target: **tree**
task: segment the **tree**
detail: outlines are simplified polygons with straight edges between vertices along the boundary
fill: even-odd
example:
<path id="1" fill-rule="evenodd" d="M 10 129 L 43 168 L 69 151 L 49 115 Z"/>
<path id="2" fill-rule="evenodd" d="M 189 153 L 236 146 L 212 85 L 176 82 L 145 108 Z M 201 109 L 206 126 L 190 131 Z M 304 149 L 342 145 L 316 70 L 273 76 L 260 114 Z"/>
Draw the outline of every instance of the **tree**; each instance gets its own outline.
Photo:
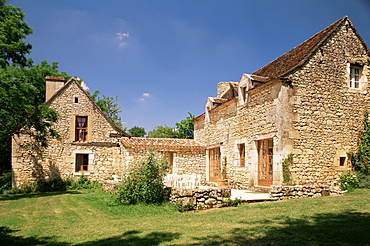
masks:
<path id="1" fill-rule="evenodd" d="M 100 108 L 112 121 L 117 126 L 123 130 L 127 130 L 123 126 L 123 124 L 121 118 L 118 114 L 122 112 L 119 107 L 117 101 L 118 101 L 118 97 L 117 95 L 115 99 L 112 97 L 110 97 L 103 95 L 101 99 L 99 96 L 100 91 L 96 90 L 92 95 L 88 90 L 87 92 L 88 94 L 93 100 Z"/>
<path id="2" fill-rule="evenodd" d="M 148 132 L 148 137 L 151 138 L 178 138 L 178 133 L 175 128 L 172 128 L 165 125 L 163 126 L 159 125 L 161 126 L 156 126 L 153 130 Z"/>
<path id="3" fill-rule="evenodd" d="M 58 133 L 52 128 L 52 124 L 57 120 L 58 114 L 52 109 L 43 103 L 45 100 L 45 82 L 44 78 L 49 75 L 56 76 L 66 75 L 57 73 L 58 66 L 55 62 L 51 67 L 47 62 L 43 62 L 39 65 L 28 67 L 21 67 L 17 65 L 8 66 L 4 68 L 0 68 L 0 173 L 5 169 L 10 169 L 10 145 L 12 136 L 21 132 L 21 130 L 29 133 L 32 138 L 42 146 L 47 146 L 47 139 L 50 137 L 59 137 Z"/>
<path id="4" fill-rule="evenodd" d="M 178 134 L 178 136 L 176 137 L 180 138 L 193 139 L 194 137 L 194 124 L 193 119 L 194 121 L 195 116 L 188 112 L 189 116 L 184 120 L 183 120 L 179 123 L 175 123 Z"/>
<path id="5" fill-rule="evenodd" d="M 31 52 L 32 47 L 28 42 L 27 44 L 24 40 L 28 35 L 32 34 L 32 30 L 24 20 L 25 14 L 23 13 L 21 8 L 15 7 L 11 5 L 6 5 L 6 0 L 0 0 L 0 67 L 3 68 L 12 64 L 13 63 L 23 66 L 29 65 L 25 56 Z"/>
<path id="6" fill-rule="evenodd" d="M 146 134 L 146 132 L 144 128 L 142 127 L 135 126 L 130 129 L 128 131 L 132 137 L 144 137 Z"/>

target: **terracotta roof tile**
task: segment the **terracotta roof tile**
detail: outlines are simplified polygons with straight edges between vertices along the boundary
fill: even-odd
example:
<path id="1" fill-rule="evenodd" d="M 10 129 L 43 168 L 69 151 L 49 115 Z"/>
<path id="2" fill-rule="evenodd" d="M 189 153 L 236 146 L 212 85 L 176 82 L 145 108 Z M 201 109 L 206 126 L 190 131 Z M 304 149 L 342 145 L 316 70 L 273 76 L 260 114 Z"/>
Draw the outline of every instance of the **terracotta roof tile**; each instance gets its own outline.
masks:
<path id="1" fill-rule="evenodd" d="M 133 137 L 131 138 L 125 138 L 121 139 L 123 146 L 128 147 L 132 147 L 146 149 L 150 148 L 166 150 L 205 150 L 205 146 L 201 144 L 193 139 L 187 139 L 165 138 L 151 138 L 137 137 Z"/>
<path id="2" fill-rule="evenodd" d="M 272 78 L 282 77 L 296 68 L 304 64 L 307 60 L 326 39 L 344 22 L 347 20 L 349 20 L 347 16 L 345 16 L 324 29 L 294 48 L 268 64 L 251 74 L 254 75 Z"/>

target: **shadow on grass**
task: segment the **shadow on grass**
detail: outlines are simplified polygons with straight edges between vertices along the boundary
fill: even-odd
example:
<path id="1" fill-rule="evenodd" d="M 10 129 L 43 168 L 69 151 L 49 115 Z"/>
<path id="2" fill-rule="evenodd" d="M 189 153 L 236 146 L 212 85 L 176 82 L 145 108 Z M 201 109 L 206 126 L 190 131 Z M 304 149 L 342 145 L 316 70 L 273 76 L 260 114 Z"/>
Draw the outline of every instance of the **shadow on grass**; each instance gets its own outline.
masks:
<path id="1" fill-rule="evenodd" d="M 273 220 L 256 221 L 256 226 L 245 230 L 241 224 L 239 228 L 235 228 L 231 230 L 229 235 L 197 238 L 193 238 L 198 243 L 182 244 L 183 245 L 201 245 L 205 246 L 224 245 L 370 245 L 370 213 L 361 213 L 348 211 L 341 213 L 336 213 L 318 214 L 314 216 L 301 218 L 298 219 L 289 217 L 279 218 L 278 217 Z M 251 221 L 241 221 L 240 223 L 250 225 Z"/>
<path id="2" fill-rule="evenodd" d="M 81 194 L 81 192 L 77 191 L 55 191 L 53 192 L 49 192 L 35 193 L 17 194 L 6 194 L 0 195 L 0 201 L 5 200 L 16 200 L 26 198 L 30 198 L 45 197 L 61 195 L 66 194 Z"/>
<path id="3" fill-rule="evenodd" d="M 123 245 L 127 246 L 132 245 L 136 245 L 155 246 L 160 244 L 163 242 L 169 242 L 179 237 L 181 235 L 178 233 L 152 232 L 144 236 L 137 235 L 142 231 L 137 231 L 129 231 L 118 236 L 97 240 L 79 244 L 72 244 L 78 246 L 86 246 L 107 245 L 112 246 L 119 245 Z M 17 236 L 11 235 L 19 230 L 12 230 L 6 227 L 0 227 L 0 245 L 14 246 L 17 245 L 27 245 L 31 246 L 38 245 L 45 245 L 62 246 L 73 245 L 70 243 L 62 242 L 58 242 L 55 237 L 27 237 Z"/>
<path id="4" fill-rule="evenodd" d="M 62 246 L 71 245 L 67 243 L 56 242 L 55 237 L 29 237 L 15 236 L 10 234 L 17 232 L 17 230 L 12 230 L 6 227 L 0 227 L 0 244 L 5 246 L 5 245 L 9 246 L 22 245 L 34 246 L 35 245 L 47 245 Z"/>
<path id="5" fill-rule="evenodd" d="M 123 245 L 128 246 L 133 245 L 131 246 L 137 245 L 154 246 L 159 245 L 164 242 L 169 242 L 175 239 L 179 238 L 180 234 L 178 233 L 164 232 L 152 232 L 143 236 L 137 235 L 142 232 L 134 230 L 126 232 L 121 235 L 109 238 L 93 241 L 88 242 L 80 244 L 75 245 L 82 246 L 86 246 L 105 245 L 114 246 Z"/>

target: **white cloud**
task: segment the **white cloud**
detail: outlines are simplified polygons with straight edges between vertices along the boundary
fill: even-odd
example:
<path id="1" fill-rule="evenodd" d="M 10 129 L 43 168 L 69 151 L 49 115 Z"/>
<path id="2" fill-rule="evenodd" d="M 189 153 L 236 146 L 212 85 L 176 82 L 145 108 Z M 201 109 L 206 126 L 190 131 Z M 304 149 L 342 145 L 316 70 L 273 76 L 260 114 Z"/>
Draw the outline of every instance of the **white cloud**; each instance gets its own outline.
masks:
<path id="1" fill-rule="evenodd" d="M 127 42 L 125 40 L 130 37 L 128 32 L 122 33 L 124 32 L 118 32 L 117 34 L 116 32 L 116 36 L 115 40 L 118 42 L 118 46 L 121 47 L 126 46 L 127 44 Z"/>
<path id="2" fill-rule="evenodd" d="M 145 101 L 146 99 L 145 98 L 151 97 L 151 94 L 149 93 L 143 93 L 139 100 L 141 101 Z"/>
<path id="3" fill-rule="evenodd" d="M 87 90 L 89 90 L 89 88 L 83 80 L 81 83 L 82 88 L 86 91 Z"/>

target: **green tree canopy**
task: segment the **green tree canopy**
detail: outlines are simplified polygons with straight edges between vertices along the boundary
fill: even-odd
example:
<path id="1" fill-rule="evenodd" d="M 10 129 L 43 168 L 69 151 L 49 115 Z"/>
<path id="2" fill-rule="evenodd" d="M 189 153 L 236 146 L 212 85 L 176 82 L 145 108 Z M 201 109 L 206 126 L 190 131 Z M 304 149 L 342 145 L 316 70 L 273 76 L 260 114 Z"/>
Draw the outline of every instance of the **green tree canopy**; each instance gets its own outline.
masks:
<path id="1" fill-rule="evenodd" d="M 148 132 L 148 137 L 151 138 L 178 138 L 178 134 L 175 128 L 169 127 L 165 125 L 164 126 L 160 125 L 161 126 L 156 126 L 153 130 Z"/>
<path id="2" fill-rule="evenodd" d="M 188 112 L 189 116 L 184 120 L 180 121 L 180 122 L 175 124 L 178 134 L 178 136 L 176 137 L 180 138 L 193 139 L 194 137 L 194 124 L 193 119 L 194 121 L 195 116 Z"/>
<path id="3" fill-rule="evenodd" d="M 128 131 L 132 137 L 144 137 L 146 134 L 146 132 L 144 128 L 142 127 L 135 126 L 130 129 Z"/>
<path id="4" fill-rule="evenodd" d="M 121 118 L 118 114 L 122 112 L 120 109 L 121 108 L 118 104 L 117 102 L 118 100 L 118 96 L 115 98 L 103 95 L 104 96 L 100 97 L 99 96 L 100 91 L 96 90 L 92 95 L 88 90 L 87 92 L 93 100 L 100 108 L 112 121 L 114 123 L 120 128 L 125 131 L 127 129 L 123 127 L 123 124 Z"/>
<path id="5" fill-rule="evenodd" d="M 23 66 L 29 65 L 25 56 L 31 52 L 32 47 L 28 42 L 27 44 L 24 40 L 28 35 L 32 34 L 32 30 L 24 20 L 25 15 L 21 8 L 15 7 L 11 5 L 7 5 L 5 0 L 0 0 L 0 67 L 4 68 L 14 63 Z"/>

